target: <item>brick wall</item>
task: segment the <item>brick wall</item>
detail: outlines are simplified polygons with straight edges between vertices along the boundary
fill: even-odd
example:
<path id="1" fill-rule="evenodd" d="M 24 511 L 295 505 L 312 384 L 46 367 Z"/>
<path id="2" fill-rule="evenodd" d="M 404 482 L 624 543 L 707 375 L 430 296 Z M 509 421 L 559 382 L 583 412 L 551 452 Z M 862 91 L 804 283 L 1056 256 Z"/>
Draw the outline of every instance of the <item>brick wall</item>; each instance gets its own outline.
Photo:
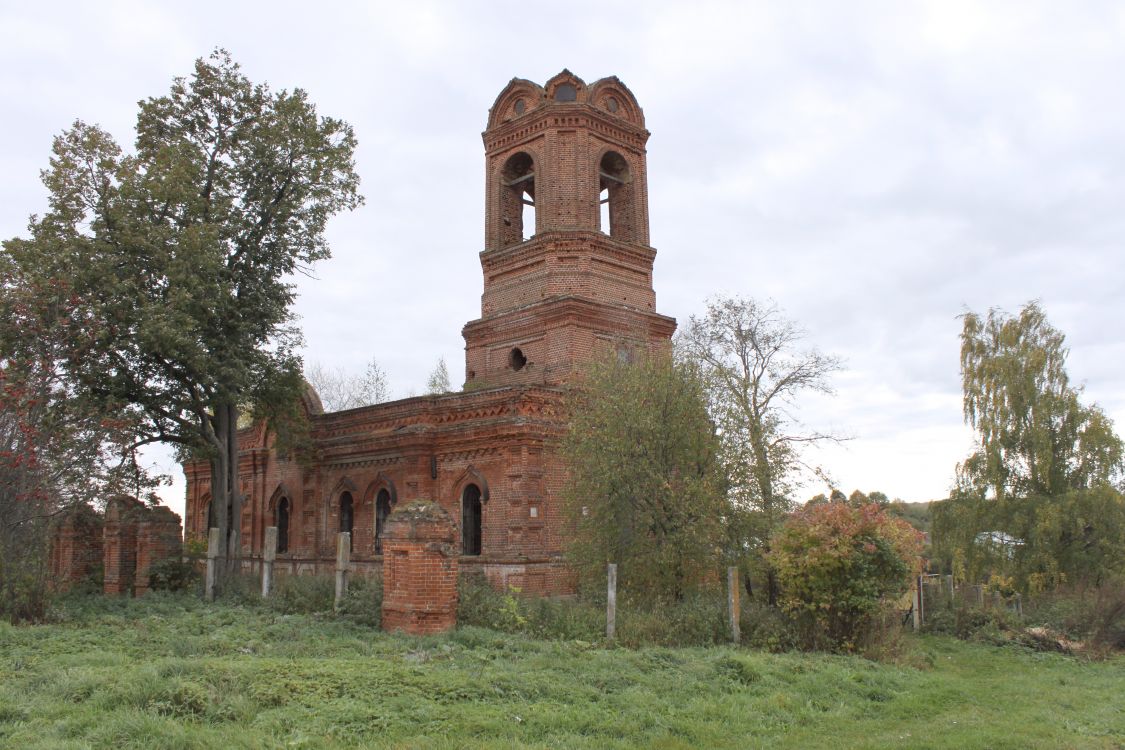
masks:
<path id="1" fill-rule="evenodd" d="M 51 587 L 57 591 L 65 591 L 79 583 L 91 580 L 101 566 L 103 558 L 103 518 L 89 504 L 82 504 L 68 511 L 52 530 L 50 565 Z"/>
<path id="2" fill-rule="evenodd" d="M 433 502 L 415 501 L 393 512 L 388 520 L 384 539 L 382 625 L 388 632 L 401 631 L 416 635 L 422 635 L 445 632 L 456 627 L 458 567 L 457 533 L 451 518 L 441 506 Z"/>
<path id="3" fill-rule="evenodd" d="M 277 570 L 304 573 L 332 571 L 342 492 L 352 494 L 354 511 L 352 564 L 359 570 L 385 569 L 388 557 L 375 552 L 375 497 L 386 488 L 398 507 L 423 498 L 442 506 L 454 527 L 452 545 L 461 550 L 462 498 L 470 483 L 481 489 L 481 553 L 459 556 L 459 569 L 482 573 L 497 586 L 544 594 L 572 594 L 575 582 L 561 561 L 568 533 L 559 503 L 567 471 L 553 448 L 565 428 L 563 401 L 566 386 L 591 358 L 625 348 L 657 349 L 669 347 L 676 320 L 657 313 L 652 278 L 656 252 L 649 244 L 645 116 L 630 91 L 613 76 L 588 84 L 565 70 L 543 85 L 514 78 L 495 99 L 484 135 L 486 194 L 481 316 L 462 328 L 466 344 L 466 392 L 408 399 L 324 415 L 314 394 L 303 398 L 316 460 L 306 465 L 279 454 L 264 424 L 240 432 L 239 482 L 246 499 L 241 524 L 245 567 L 260 559 L 264 528 L 278 523 L 282 498 L 288 509 L 289 551 L 278 553 Z M 198 538 L 205 536 L 210 477 L 206 463 L 187 463 L 187 529 Z M 528 196 L 535 198 L 535 236 L 525 241 L 514 220 Z M 612 234 L 602 230 L 599 196 L 606 186 L 612 196 Z"/>

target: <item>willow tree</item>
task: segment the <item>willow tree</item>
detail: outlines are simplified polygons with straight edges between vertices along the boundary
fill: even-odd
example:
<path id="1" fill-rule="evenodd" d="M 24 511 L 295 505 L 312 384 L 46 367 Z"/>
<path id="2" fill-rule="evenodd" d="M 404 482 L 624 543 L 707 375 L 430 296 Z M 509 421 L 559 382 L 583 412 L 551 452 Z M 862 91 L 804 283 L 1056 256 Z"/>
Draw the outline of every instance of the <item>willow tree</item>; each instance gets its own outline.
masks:
<path id="1" fill-rule="evenodd" d="M 1080 391 L 1070 385 L 1066 369 L 1067 352 L 1064 334 L 1050 325 L 1040 305 L 1031 301 L 1014 317 L 992 308 L 984 319 L 971 311 L 963 316 L 961 359 L 964 421 L 978 432 L 978 447 L 959 468 L 959 485 L 964 490 L 1003 499 L 1008 496 L 1060 495 L 1067 491 L 1108 484 L 1121 473 L 1123 446 L 1106 414 L 1095 404 L 1086 406 L 1079 401 Z"/>
<path id="2" fill-rule="evenodd" d="M 1063 333 L 1050 325 L 1040 305 L 1031 301 L 1014 317 L 992 308 L 985 317 L 970 312 L 964 315 L 961 337 L 961 364 L 964 419 L 977 433 L 976 449 L 957 467 L 957 484 L 952 498 L 934 508 L 935 543 L 938 553 L 963 574 L 973 578 L 991 572 L 1014 576 L 1020 588 L 1045 588 L 1069 579 L 1099 580 L 1103 573 L 1125 569 L 1125 500 L 1116 486 L 1122 475 L 1123 445 L 1107 415 L 1095 404 L 1082 404 L 1079 389 L 1071 385 L 1066 369 L 1067 350 Z"/>
<path id="3" fill-rule="evenodd" d="M 353 158 L 356 141 L 349 124 L 319 115 L 302 90 L 274 92 L 247 79 L 225 51 L 219 50 L 197 63 L 191 77 L 175 79 L 169 94 L 140 102 L 134 151 L 126 154 L 103 129 L 80 122 L 55 139 L 49 168 L 42 175 L 50 196 L 50 210 L 41 218 L 32 217 L 29 238 L 8 241 L 4 247 L 21 267 L 43 279 L 64 279 L 90 332 L 68 365 L 83 398 L 128 411 L 143 422 L 138 444 L 165 441 L 210 461 L 214 515 L 226 544 L 229 571 L 240 554 L 237 422 L 240 405 L 267 407 L 295 401 L 300 386 L 299 333 L 292 324 L 293 274 L 330 255 L 324 229 L 330 216 L 361 203 Z"/>

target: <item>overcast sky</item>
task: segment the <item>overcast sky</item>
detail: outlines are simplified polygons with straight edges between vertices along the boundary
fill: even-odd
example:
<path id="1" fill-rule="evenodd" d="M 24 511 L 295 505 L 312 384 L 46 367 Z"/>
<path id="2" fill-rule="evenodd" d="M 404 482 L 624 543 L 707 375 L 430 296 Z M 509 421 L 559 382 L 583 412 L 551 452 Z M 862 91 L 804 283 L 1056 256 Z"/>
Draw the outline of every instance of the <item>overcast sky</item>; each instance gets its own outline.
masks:
<path id="1" fill-rule="evenodd" d="M 957 315 L 1040 299 L 1052 323 L 1069 337 L 1069 375 L 1122 426 L 1125 422 L 1125 98 L 1125 4 L 1076 2 L 620 3 L 445 2 L 71 3 L 0 0 L 0 238 L 24 234 L 28 216 L 47 207 L 38 171 L 46 166 L 52 137 L 79 118 L 99 124 L 130 146 L 138 99 L 159 95 L 217 45 L 228 49 L 253 81 L 306 89 L 321 112 L 351 122 L 359 139 L 357 159 L 367 205 L 329 225 L 333 256 L 299 285 L 306 360 L 357 371 L 373 356 L 384 366 L 395 398 L 421 392 L 438 358 L 445 357 L 455 384 L 464 379 L 462 325 L 480 314 L 484 195 L 483 131 L 489 106 L 512 76 L 542 82 L 566 67 L 588 82 L 615 74 L 631 88 L 645 111 L 648 129 L 650 208 L 658 311 L 684 321 L 716 293 L 771 298 L 808 330 L 808 344 L 847 359 L 833 398 L 809 401 L 801 418 L 854 435 L 848 444 L 813 455 L 848 493 L 856 487 L 915 501 L 945 496 L 973 438 L 961 420 Z M 165 494 L 172 508 L 183 510 L 182 474 Z M 801 498 L 825 489 L 812 482 Z"/>

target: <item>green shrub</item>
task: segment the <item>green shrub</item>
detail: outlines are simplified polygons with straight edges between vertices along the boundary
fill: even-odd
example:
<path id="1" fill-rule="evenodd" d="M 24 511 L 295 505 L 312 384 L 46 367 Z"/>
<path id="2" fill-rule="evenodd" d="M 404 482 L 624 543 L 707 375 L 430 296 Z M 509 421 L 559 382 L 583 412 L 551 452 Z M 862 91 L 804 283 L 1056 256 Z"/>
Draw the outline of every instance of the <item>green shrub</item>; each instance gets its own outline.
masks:
<path id="1" fill-rule="evenodd" d="M 858 650 L 883 619 L 890 602 L 908 590 L 912 579 L 921 569 L 922 535 L 903 520 L 891 517 L 878 503 L 855 507 L 845 503 L 828 503 L 807 506 L 793 514 L 771 539 L 771 561 L 775 567 L 782 592 L 781 604 L 799 626 L 802 644 L 805 648 L 828 648 L 849 651 Z"/>
<path id="2" fill-rule="evenodd" d="M 774 653 L 792 650 L 798 647 L 797 630 L 791 618 L 779 608 L 753 602 L 744 602 L 741 607 L 740 620 L 740 632 L 742 644 L 758 649 L 767 650 Z"/>
<path id="3" fill-rule="evenodd" d="M 197 587 L 201 579 L 201 575 L 193 562 L 170 558 L 149 565 L 148 573 L 149 586 L 152 591 L 186 591 Z"/>
<path id="4" fill-rule="evenodd" d="M 730 635 L 727 618 L 726 599 L 713 593 L 699 593 L 686 596 L 679 601 L 664 603 L 654 602 L 631 596 L 620 599 L 617 611 L 617 638 L 623 645 L 634 647 L 650 645 L 669 646 L 694 646 L 711 645 L 729 641 Z"/>
<path id="5" fill-rule="evenodd" d="M 381 612 L 383 592 L 382 578 L 378 576 L 369 576 L 351 575 L 349 578 L 347 592 L 337 612 L 339 616 L 344 617 L 360 624 L 377 628 L 381 626 Z"/>
<path id="6" fill-rule="evenodd" d="M 265 600 L 265 605 L 271 609 L 284 614 L 306 614 L 332 611 L 335 597 L 335 582 L 333 576 L 321 575 L 284 575 L 273 578 L 273 587 L 269 598 Z M 260 598 L 260 581 L 258 592 Z"/>

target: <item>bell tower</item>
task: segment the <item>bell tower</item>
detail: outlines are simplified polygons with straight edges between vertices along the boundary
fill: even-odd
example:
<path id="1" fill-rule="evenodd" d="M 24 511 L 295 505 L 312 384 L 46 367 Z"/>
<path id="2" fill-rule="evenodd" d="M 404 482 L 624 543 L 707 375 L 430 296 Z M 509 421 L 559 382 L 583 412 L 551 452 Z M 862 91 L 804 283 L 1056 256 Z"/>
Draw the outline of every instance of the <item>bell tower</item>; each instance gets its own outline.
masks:
<path id="1" fill-rule="evenodd" d="M 467 388 L 522 384 L 558 385 L 566 381 L 575 368 L 602 352 L 667 346 L 675 329 L 675 319 L 656 313 L 652 274 L 656 252 L 649 244 L 645 117 L 630 90 L 614 76 L 589 85 L 565 69 L 543 86 L 514 78 L 494 101 L 483 136 L 486 160 L 485 249 L 480 255 L 484 278 L 481 317 L 465 325 Z"/>

